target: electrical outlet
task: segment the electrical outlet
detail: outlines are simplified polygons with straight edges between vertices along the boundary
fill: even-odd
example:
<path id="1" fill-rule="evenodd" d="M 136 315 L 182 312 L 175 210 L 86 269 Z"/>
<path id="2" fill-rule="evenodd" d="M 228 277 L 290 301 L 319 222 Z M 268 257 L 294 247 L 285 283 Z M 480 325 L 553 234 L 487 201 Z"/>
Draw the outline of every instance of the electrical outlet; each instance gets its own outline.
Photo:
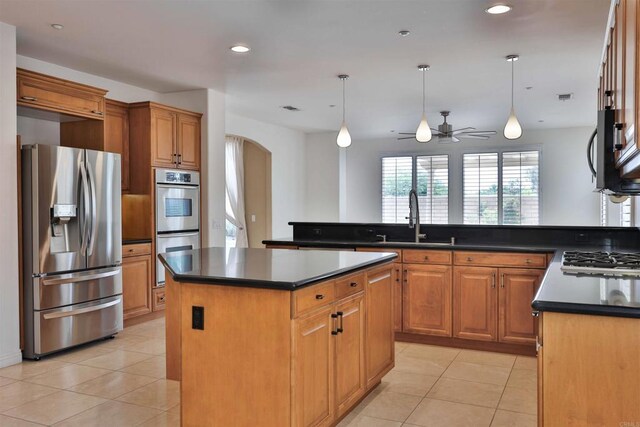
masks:
<path id="1" fill-rule="evenodd" d="M 256 220 L 256 216 L 257 215 L 253 214 L 251 216 L 251 222 L 254 222 L 255 224 Z"/>
<path id="2" fill-rule="evenodd" d="M 204 307 L 198 306 L 192 306 L 192 329 L 199 330 L 204 330 Z"/>

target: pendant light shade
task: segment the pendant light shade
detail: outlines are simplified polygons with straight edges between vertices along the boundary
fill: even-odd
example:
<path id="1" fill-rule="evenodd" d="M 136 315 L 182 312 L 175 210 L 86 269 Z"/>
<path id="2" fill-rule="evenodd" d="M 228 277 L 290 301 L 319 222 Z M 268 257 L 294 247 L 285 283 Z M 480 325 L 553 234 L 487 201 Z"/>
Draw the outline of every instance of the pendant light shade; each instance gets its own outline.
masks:
<path id="1" fill-rule="evenodd" d="M 519 59 L 519 55 L 509 55 L 506 57 L 506 61 L 511 62 L 512 71 L 511 82 L 511 107 L 510 114 L 504 129 L 503 133 L 505 138 L 511 140 L 517 139 L 521 137 L 523 132 L 520 124 L 516 116 L 514 106 L 514 62 Z"/>
<path id="2" fill-rule="evenodd" d="M 429 125 L 427 121 L 425 109 L 426 105 L 426 78 L 425 73 L 430 69 L 430 65 L 419 65 L 418 68 L 422 73 L 422 113 L 421 120 L 418 127 L 416 131 L 416 139 L 418 142 L 425 143 L 429 142 L 432 138 L 432 133 Z"/>
<path id="3" fill-rule="evenodd" d="M 343 99 L 343 118 L 342 122 L 336 141 L 337 145 L 342 148 L 350 147 L 352 141 L 346 124 L 345 115 L 346 106 L 345 99 L 345 83 L 349 76 L 345 74 L 337 75 L 342 81 L 343 85 L 342 89 Z"/>

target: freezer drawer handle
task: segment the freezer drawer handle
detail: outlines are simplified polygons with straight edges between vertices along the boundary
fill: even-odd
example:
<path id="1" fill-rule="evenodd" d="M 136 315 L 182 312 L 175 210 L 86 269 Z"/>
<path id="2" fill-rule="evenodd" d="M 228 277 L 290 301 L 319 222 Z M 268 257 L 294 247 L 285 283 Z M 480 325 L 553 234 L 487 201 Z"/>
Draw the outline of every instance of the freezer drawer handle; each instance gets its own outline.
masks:
<path id="1" fill-rule="evenodd" d="M 119 304 L 121 301 L 120 297 L 116 300 L 112 301 L 95 306 L 83 308 L 78 309 L 69 311 L 52 313 L 44 314 L 44 319 L 48 320 L 50 319 L 73 316 L 86 313 L 100 310 Z"/>
<path id="2" fill-rule="evenodd" d="M 119 270 L 110 271 L 92 274 L 74 277 L 64 278 L 46 278 L 42 280 L 42 284 L 46 286 L 51 285 L 58 285 L 62 284 L 80 282 L 92 280 L 105 278 L 117 275 L 119 272 Z"/>

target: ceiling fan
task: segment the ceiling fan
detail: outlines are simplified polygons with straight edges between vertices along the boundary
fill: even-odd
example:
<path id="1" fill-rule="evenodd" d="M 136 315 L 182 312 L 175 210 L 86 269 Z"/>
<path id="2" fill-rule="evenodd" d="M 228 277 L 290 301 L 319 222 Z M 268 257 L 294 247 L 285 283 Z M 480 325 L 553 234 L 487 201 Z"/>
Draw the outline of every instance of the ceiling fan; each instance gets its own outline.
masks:
<path id="1" fill-rule="evenodd" d="M 447 122 L 447 118 L 451 111 L 439 111 L 444 120 L 442 124 L 438 125 L 438 129 L 431 128 L 433 135 L 438 137 L 438 142 L 446 143 L 451 142 L 455 143 L 460 142 L 460 139 L 489 139 L 490 135 L 495 135 L 497 131 L 477 131 L 474 127 L 469 127 L 453 130 L 452 125 Z M 397 138 L 398 140 L 411 139 L 415 139 L 416 133 L 404 133 L 400 132 L 399 135 L 411 135 L 409 136 Z"/>

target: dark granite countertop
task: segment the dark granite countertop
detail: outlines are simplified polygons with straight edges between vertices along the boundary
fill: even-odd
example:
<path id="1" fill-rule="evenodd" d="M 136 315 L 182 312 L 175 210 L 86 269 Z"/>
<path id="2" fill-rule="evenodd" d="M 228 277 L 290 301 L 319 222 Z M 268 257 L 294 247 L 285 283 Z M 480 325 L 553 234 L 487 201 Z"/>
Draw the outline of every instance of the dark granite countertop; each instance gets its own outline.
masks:
<path id="1" fill-rule="evenodd" d="M 565 250 L 613 250 L 608 246 L 576 246 L 528 245 L 520 243 L 516 245 L 500 244 L 462 244 L 448 245 L 424 243 L 393 242 L 389 243 L 350 241 L 324 241 L 281 239 L 263 241 L 267 244 L 288 246 L 351 249 L 358 247 L 375 247 L 375 248 L 464 250 L 516 252 L 541 252 L 554 253 L 554 257 L 549 265 L 540 287 L 531 305 L 535 310 L 571 313 L 640 318 L 640 277 L 610 277 L 603 275 L 575 275 L 561 271 L 562 255 Z M 624 252 L 638 252 L 638 248 L 622 248 L 618 247 L 614 249 Z"/>
<path id="2" fill-rule="evenodd" d="M 306 251 L 294 251 L 283 249 L 260 249 L 215 247 L 197 250 L 173 252 L 159 255 L 159 258 L 175 281 L 228 285 L 286 290 L 295 290 L 325 280 L 392 261 L 398 256 L 394 253 L 380 253 L 312 250 Z"/>
<path id="3" fill-rule="evenodd" d="M 134 239 L 123 239 L 122 242 L 123 245 L 136 244 L 149 243 L 153 242 L 151 238 L 136 238 Z"/>

